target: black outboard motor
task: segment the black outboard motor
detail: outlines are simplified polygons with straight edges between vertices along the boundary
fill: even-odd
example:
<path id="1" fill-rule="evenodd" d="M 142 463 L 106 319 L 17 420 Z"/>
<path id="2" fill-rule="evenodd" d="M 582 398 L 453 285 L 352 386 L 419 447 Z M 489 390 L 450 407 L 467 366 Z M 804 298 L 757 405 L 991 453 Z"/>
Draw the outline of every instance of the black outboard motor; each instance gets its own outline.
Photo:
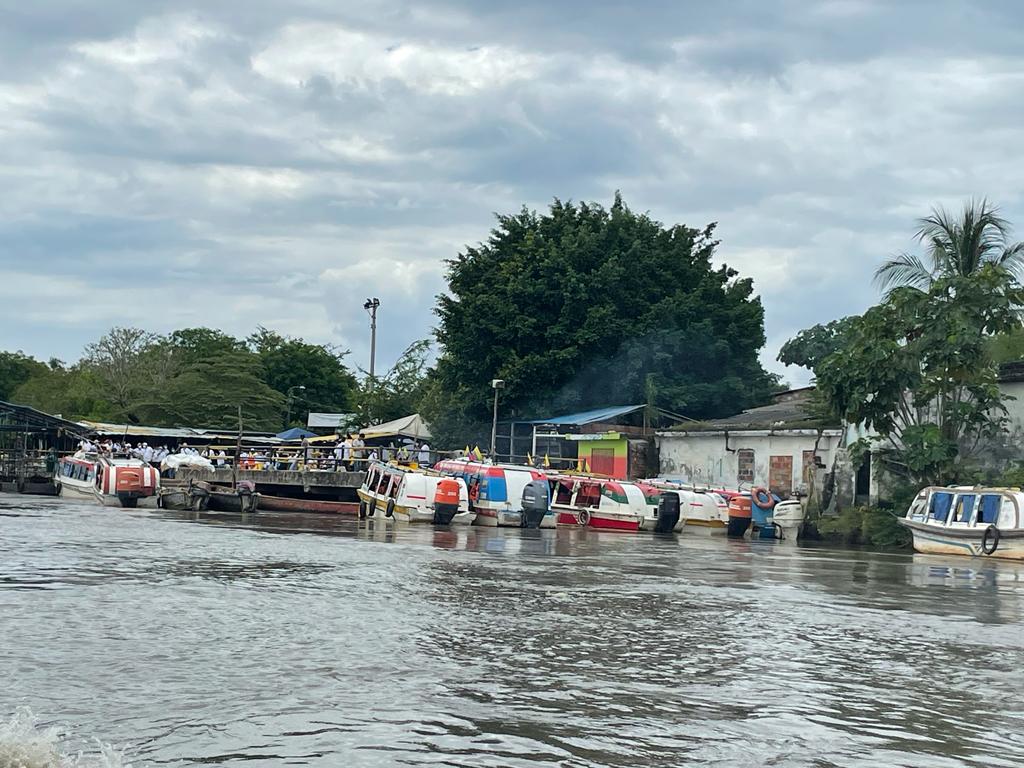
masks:
<path id="1" fill-rule="evenodd" d="M 661 493 L 658 504 L 657 520 L 654 529 L 656 533 L 672 533 L 679 520 L 681 512 L 681 504 L 679 494 L 672 491 L 666 491 Z"/>
<path id="2" fill-rule="evenodd" d="M 539 528 L 545 516 L 549 511 L 550 507 L 549 500 L 549 488 L 546 480 L 533 480 L 525 486 L 522 497 L 522 514 L 521 527 L 534 529 Z"/>

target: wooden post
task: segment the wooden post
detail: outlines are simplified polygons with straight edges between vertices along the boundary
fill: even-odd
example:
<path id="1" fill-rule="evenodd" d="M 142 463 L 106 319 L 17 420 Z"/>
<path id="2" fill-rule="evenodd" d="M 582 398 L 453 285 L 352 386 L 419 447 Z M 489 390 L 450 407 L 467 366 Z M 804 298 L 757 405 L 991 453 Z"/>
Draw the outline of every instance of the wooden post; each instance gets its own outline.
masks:
<path id="1" fill-rule="evenodd" d="M 232 470 L 232 489 L 237 488 L 238 478 L 238 467 L 240 459 L 241 446 L 243 426 L 242 409 L 241 403 L 238 406 L 238 430 L 236 442 L 236 447 Z"/>

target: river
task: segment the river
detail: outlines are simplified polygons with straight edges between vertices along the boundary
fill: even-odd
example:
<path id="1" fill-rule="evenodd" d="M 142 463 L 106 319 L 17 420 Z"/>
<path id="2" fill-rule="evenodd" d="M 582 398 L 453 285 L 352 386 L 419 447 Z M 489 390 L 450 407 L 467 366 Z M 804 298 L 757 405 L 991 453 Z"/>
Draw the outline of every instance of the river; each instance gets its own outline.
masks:
<path id="1" fill-rule="evenodd" d="M 565 529 L 538 531 L 387 526 L 325 517 L 263 514 L 255 518 L 100 508 L 40 498 L 0 495 L 0 724 L 0 763 L 16 750 L 31 710 L 36 735 L 69 757 L 49 760 L 52 765 L 399 766 L 923 766 L 1024 766 L 1024 568 L 1013 563 L 833 550 L 695 536 L 659 537 Z"/>

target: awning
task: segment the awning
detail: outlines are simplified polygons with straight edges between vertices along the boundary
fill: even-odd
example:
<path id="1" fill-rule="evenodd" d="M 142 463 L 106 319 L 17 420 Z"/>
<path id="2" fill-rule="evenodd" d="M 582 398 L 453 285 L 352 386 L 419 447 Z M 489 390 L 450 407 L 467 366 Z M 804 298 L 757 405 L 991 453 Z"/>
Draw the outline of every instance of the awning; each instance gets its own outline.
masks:
<path id="1" fill-rule="evenodd" d="M 431 439 L 431 434 L 428 426 L 418 413 L 381 424 L 369 426 L 360 430 L 366 439 L 372 439 L 385 437 L 400 436 L 416 439 Z"/>
<path id="2" fill-rule="evenodd" d="M 304 438 L 316 437 L 316 434 L 298 427 L 294 427 L 283 432 L 277 434 L 276 437 L 282 440 L 300 440 Z"/>

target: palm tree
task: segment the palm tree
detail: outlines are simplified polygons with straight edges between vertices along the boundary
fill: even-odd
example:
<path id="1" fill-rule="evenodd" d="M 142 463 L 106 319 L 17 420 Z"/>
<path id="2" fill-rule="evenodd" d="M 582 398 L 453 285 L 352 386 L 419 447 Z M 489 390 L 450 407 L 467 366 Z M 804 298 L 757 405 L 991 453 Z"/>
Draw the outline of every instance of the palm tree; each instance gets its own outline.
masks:
<path id="1" fill-rule="evenodd" d="M 966 203 L 958 220 L 942 207 L 933 208 L 930 215 L 919 220 L 919 229 L 915 237 L 926 249 L 924 258 L 904 251 L 884 263 L 875 273 L 875 283 L 889 293 L 899 287 L 910 287 L 925 291 L 939 278 L 972 275 L 985 265 L 993 265 L 1005 271 L 1009 280 L 1016 282 L 1024 271 L 1024 243 L 1009 243 L 1010 226 L 1008 221 L 999 216 L 999 209 L 982 199 L 980 203 L 973 201 Z"/>

